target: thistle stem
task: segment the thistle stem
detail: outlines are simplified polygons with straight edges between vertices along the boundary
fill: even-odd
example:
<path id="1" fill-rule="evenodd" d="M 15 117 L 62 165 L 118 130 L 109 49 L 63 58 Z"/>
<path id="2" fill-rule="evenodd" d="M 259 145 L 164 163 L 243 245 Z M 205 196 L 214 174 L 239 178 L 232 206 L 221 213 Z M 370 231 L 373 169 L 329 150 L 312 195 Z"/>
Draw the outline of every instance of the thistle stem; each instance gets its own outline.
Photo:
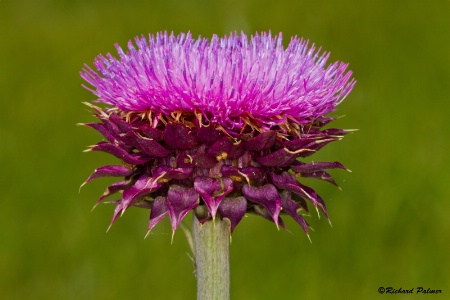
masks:
<path id="1" fill-rule="evenodd" d="M 208 221 L 203 224 L 200 224 L 194 214 L 193 221 L 193 235 L 195 256 L 197 287 L 197 300 L 229 300 L 230 297 L 229 292 L 230 287 L 229 278 L 229 225 L 228 221 L 220 220 L 219 218 L 214 221 Z"/>

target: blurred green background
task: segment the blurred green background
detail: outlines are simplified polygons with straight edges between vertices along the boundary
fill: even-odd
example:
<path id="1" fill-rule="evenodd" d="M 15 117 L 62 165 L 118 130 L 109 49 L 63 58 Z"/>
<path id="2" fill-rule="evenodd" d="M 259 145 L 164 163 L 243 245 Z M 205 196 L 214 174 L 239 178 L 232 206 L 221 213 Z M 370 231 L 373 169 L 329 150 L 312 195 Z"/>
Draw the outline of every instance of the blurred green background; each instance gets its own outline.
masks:
<path id="1" fill-rule="evenodd" d="M 95 120 L 81 103 L 95 98 L 82 88 L 79 73 L 84 63 L 91 64 L 96 54 L 114 52 L 114 42 L 123 45 L 135 36 L 165 30 L 177 32 L 190 30 L 196 36 L 223 35 L 235 30 L 282 32 L 286 43 L 293 34 L 305 37 L 332 53 L 331 60 L 348 61 L 358 83 L 336 114 L 346 116 L 334 122 L 335 127 L 361 129 L 340 142 L 329 145 L 314 156 L 313 160 L 339 160 L 354 172 L 333 172 L 343 191 L 321 182 L 310 181 L 327 202 L 333 226 L 313 214 L 308 220 L 314 228 L 311 244 L 296 224 L 286 220 L 290 232 L 277 230 L 271 223 L 253 216 L 245 218 L 234 233 L 231 248 L 231 299 L 379 299 L 378 287 L 441 289 L 444 293 L 433 297 L 447 298 L 450 292 L 449 222 L 450 200 L 450 126 L 448 122 L 450 106 L 450 0 L 422 1 L 251 1 L 132 1 L 49 1 L 1 0 L 0 5 L 0 164 L 1 168 L 0 245 L 0 292 L 3 299 L 195 299 L 195 281 L 187 243 L 182 232 L 178 230 L 172 245 L 170 225 L 166 219 L 145 240 L 149 211 L 131 209 L 106 233 L 113 210 L 113 206 L 101 205 L 91 213 L 92 206 L 110 181 L 101 178 L 78 191 L 79 186 L 96 167 L 117 161 L 103 153 L 81 153 L 86 147 L 101 139 L 95 131 L 74 124 Z M 395 295 L 396 299 L 428 299 L 430 295 Z"/>

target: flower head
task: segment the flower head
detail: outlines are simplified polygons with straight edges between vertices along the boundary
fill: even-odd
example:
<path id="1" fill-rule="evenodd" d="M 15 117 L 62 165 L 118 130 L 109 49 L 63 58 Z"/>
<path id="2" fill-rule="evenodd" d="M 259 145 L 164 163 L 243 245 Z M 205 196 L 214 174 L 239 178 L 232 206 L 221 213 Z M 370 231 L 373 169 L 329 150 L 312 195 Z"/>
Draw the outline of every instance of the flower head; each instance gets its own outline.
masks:
<path id="1" fill-rule="evenodd" d="M 129 41 L 127 53 L 118 46 L 119 59 L 110 54 L 98 56 L 94 63 L 96 71 L 86 66 L 80 75 L 93 87 L 89 89 L 98 97 L 97 101 L 109 105 L 105 110 L 90 104 L 101 122 L 85 124 L 101 133 L 107 139 L 93 146 L 89 150 L 107 152 L 119 158 L 125 164 L 100 167 L 85 182 L 104 176 L 115 176 L 124 178 L 106 189 L 99 202 L 118 192 L 122 192 L 121 200 L 113 201 L 116 205 L 113 221 L 131 206 L 150 208 L 149 231 L 168 214 L 174 231 L 189 211 L 193 210 L 201 223 L 217 217 L 229 219 L 231 233 L 246 213 L 255 213 L 283 227 L 282 214 L 291 215 L 307 233 L 308 225 L 300 212 L 308 212 L 307 201 L 327 215 L 325 204 L 315 191 L 299 182 L 297 177 L 311 177 L 337 184 L 325 169 L 346 168 L 338 162 L 305 163 L 296 159 L 310 155 L 330 142 L 341 139 L 348 131 L 337 129 L 322 129 L 334 118 L 327 116 L 348 95 L 355 83 L 346 64 L 338 62 L 325 66 L 330 55 L 301 39 L 293 38 L 286 50 L 282 44 L 281 34 L 275 38 L 265 33 L 248 38 L 245 34 L 234 34 L 221 38 L 215 36 L 209 41 L 203 38 L 193 39 L 190 34 L 170 35 L 161 32 L 155 36 L 135 38 L 135 45 Z"/>

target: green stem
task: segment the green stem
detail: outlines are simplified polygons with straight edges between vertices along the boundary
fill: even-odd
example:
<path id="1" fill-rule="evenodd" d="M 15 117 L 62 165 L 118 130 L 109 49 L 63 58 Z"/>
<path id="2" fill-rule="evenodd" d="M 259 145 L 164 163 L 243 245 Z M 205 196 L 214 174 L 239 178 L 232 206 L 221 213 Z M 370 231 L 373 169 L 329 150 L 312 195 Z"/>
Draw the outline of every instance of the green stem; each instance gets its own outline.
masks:
<path id="1" fill-rule="evenodd" d="M 229 278 L 229 238 L 230 234 L 229 229 L 229 222 L 218 219 L 200 224 L 194 213 L 193 220 L 193 234 L 197 283 L 197 300 L 227 300 L 230 298 L 229 291 L 230 287 Z"/>

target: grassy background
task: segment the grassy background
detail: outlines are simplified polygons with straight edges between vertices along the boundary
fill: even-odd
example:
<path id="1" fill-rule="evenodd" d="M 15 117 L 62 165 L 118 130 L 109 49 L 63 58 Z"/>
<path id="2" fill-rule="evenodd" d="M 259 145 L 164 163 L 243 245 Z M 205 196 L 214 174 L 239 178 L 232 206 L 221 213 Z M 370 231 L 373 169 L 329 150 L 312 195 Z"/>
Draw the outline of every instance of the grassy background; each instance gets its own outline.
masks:
<path id="1" fill-rule="evenodd" d="M 231 248 L 231 297 L 238 299 L 379 299 L 378 286 L 408 289 L 422 287 L 442 290 L 441 300 L 450 294 L 449 223 L 450 197 L 449 152 L 450 128 L 448 121 L 450 109 L 450 1 L 356 1 L 260 1 L 248 0 L 215 2 L 209 1 L 100 1 L 45 1 L 1 0 L 0 5 L 0 182 L 1 186 L 0 227 L 0 292 L 3 299 L 195 299 L 195 282 L 187 244 L 181 231 L 176 232 L 174 244 L 170 243 L 171 230 L 167 221 L 160 224 L 149 238 L 143 239 L 147 229 L 148 211 L 131 209 L 105 234 L 114 207 L 101 206 L 91 213 L 92 206 L 108 182 L 106 178 L 91 183 L 78 194 L 78 187 L 96 166 L 117 162 L 105 154 L 80 152 L 88 145 L 96 143 L 100 137 L 93 131 L 74 124 L 94 120 L 81 103 L 94 97 L 80 87 L 82 81 L 78 74 L 84 62 L 91 64 L 96 54 L 114 51 L 113 43 L 124 44 L 134 36 L 164 30 L 179 32 L 189 30 L 194 34 L 209 37 L 214 33 L 221 35 L 241 29 L 249 33 L 271 29 L 275 34 L 282 30 L 286 43 L 292 35 L 304 36 L 332 53 L 331 59 L 349 62 L 358 82 L 353 92 L 339 108 L 338 114 L 347 116 L 334 122 L 334 126 L 361 130 L 340 142 L 328 146 L 315 155 L 314 160 L 339 160 L 354 172 L 333 172 L 343 191 L 319 182 L 308 182 L 319 190 L 328 205 L 333 227 L 313 214 L 309 220 L 315 229 L 311 244 L 294 222 L 286 221 L 291 232 L 277 231 L 273 224 L 252 216 L 245 219 L 235 231 Z M 429 295 L 395 295 L 396 299 L 428 299 Z"/>

